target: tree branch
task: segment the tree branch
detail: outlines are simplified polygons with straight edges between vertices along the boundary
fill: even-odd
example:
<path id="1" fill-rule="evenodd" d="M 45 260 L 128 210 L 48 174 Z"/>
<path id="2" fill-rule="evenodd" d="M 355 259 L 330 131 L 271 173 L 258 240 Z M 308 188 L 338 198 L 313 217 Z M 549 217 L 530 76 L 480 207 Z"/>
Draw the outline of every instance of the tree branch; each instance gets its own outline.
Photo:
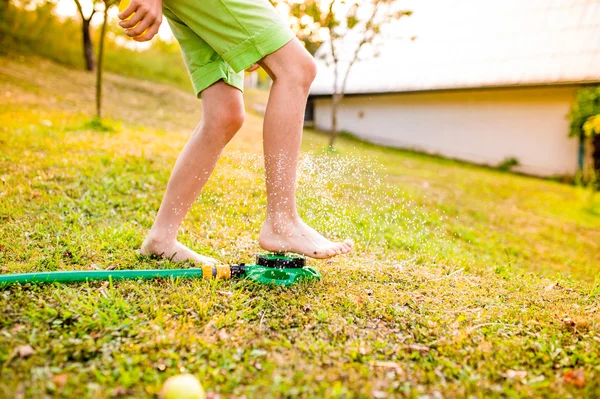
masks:
<path id="1" fill-rule="evenodd" d="M 333 7 L 336 0 L 332 0 L 330 3 L 326 20 L 330 22 L 328 28 L 330 39 L 330 44 L 331 54 L 333 59 L 334 75 L 333 89 L 334 97 L 338 90 L 337 85 L 339 72 L 338 67 L 339 60 L 335 51 L 334 38 L 335 34 L 333 30 L 335 26 L 333 19 L 335 17 L 333 11 Z"/>
<path id="2" fill-rule="evenodd" d="M 92 18 L 96 11 L 94 7 L 93 6 L 92 12 L 88 18 L 85 17 L 84 14 L 82 6 L 80 2 L 80 0 L 74 0 L 76 4 L 78 11 L 81 17 L 85 22 L 89 22 Z"/>
<path id="3" fill-rule="evenodd" d="M 373 36 L 368 34 L 373 31 L 373 21 L 378 13 L 381 2 L 375 0 L 373 11 L 370 17 L 367 21 L 365 25 L 365 30 L 364 35 L 362 39 L 359 43 L 355 50 L 354 54 L 349 64 L 345 74 L 340 92 L 343 94 L 345 90 L 347 83 L 348 78 L 352 67 L 354 65 L 358 58 L 361 48 L 372 40 Z"/>

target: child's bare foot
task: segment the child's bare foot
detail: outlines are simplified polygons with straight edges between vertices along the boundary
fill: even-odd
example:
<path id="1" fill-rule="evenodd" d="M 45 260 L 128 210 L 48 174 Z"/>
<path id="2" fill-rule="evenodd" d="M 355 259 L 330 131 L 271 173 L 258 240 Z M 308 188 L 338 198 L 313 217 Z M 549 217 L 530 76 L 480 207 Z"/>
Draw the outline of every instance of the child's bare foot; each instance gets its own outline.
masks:
<path id="1" fill-rule="evenodd" d="M 198 254 L 176 240 L 163 240 L 149 235 L 144 241 L 140 250 L 138 251 L 143 255 L 155 255 L 174 261 L 184 261 L 190 259 L 197 263 L 208 265 L 214 265 L 218 263 L 215 259 Z"/>
<path id="2" fill-rule="evenodd" d="M 342 242 L 333 242 L 327 239 L 299 219 L 280 221 L 274 222 L 267 219 L 263 225 L 259 237 L 259 245 L 265 250 L 273 252 L 291 252 L 319 259 L 324 259 L 351 252 L 353 247 L 353 242 L 349 239 Z"/>

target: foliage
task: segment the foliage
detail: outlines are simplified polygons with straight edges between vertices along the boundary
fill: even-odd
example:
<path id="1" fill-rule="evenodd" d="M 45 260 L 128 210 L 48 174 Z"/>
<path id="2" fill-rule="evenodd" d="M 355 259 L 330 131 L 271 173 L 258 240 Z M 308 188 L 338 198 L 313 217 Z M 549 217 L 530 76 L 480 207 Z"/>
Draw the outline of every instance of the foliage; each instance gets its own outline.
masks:
<path id="1" fill-rule="evenodd" d="M 518 159 L 514 157 L 509 157 L 505 159 L 502 162 L 496 166 L 497 169 L 503 171 L 510 171 L 514 168 L 520 165 L 520 163 Z"/>
<path id="2" fill-rule="evenodd" d="M 600 135 L 600 114 L 589 117 L 583 125 L 583 131 L 586 136 L 589 137 Z"/>
<path id="3" fill-rule="evenodd" d="M 591 87 L 578 90 L 575 101 L 572 105 L 569 113 L 570 125 L 570 136 L 580 136 L 584 134 L 584 125 L 590 118 L 600 114 L 600 86 L 596 87 Z"/>
<path id="4" fill-rule="evenodd" d="M 369 48 L 371 56 L 377 56 L 377 39 L 382 36 L 382 29 L 388 24 L 405 16 L 409 16 L 413 13 L 409 10 L 399 9 L 399 0 L 353 0 L 349 1 L 339 0 L 331 0 L 324 2 L 315 0 L 299 3 L 292 0 L 290 6 L 290 13 L 294 22 L 296 31 L 305 42 L 314 43 L 320 43 L 322 31 L 326 31 L 326 39 L 329 43 L 318 50 L 316 56 L 324 60 L 327 65 L 333 68 L 332 94 L 331 137 L 329 146 L 333 147 L 337 132 L 337 118 L 338 106 L 343 98 L 349 76 L 353 66 L 365 52 Z"/>
<path id="5" fill-rule="evenodd" d="M 27 52 L 43 56 L 68 66 L 84 70 L 84 57 L 82 57 L 82 41 L 81 22 L 75 19 L 67 18 L 61 22 L 52 12 L 54 5 L 48 2 L 43 5 L 32 9 L 12 6 L 8 8 L 4 18 L 0 18 L 0 54 L 19 53 Z M 107 25 L 107 37 L 105 53 L 105 70 L 152 81 L 171 84 L 187 91 L 191 90 L 189 77 L 176 42 L 166 42 L 157 37 L 152 40 L 151 45 L 147 50 L 138 50 L 125 47 L 120 43 L 126 38 L 114 20 Z M 93 24 L 93 42 L 99 43 L 100 30 Z"/>
<path id="6" fill-rule="evenodd" d="M 288 289 L 261 287 L 242 281 L 194 281 L 168 280 L 0 288 L 0 397 L 152 397 L 167 378 L 184 370 L 198 376 L 206 389 L 223 397 L 271 398 L 522 397 L 596 397 L 600 396 L 598 282 L 600 216 L 584 210 L 586 191 L 576 187 L 513 175 L 398 150 L 385 149 L 339 138 L 334 156 L 321 151 L 327 139 L 306 130 L 298 197 L 302 215 L 311 225 L 333 237 L 353 236 L 358 247 L 353 256 L 313 263 L 325 277 L 320 283 Z M 138 257 L 135 253 L 155 215 L 174 161 L 201 115 L 196 97 L 170 87 L 107 74 L 106 114 L 122 123 L 113 134 L 80 127 L 93 108 L 93 76 L 85 71 L 67 69 L 37 57 L 0 57 L 0 121 L 0 269 L 2 273 L 78 269 L 179 267 L 171 262 Z M 264 213 L 264 176 L 260 118 L 248 112 L 245 127 L 231 143 L 181 231 L 180 239 L 195 249 L 229 263 L 250 260 L 257 253 L 256 239 Z"/>

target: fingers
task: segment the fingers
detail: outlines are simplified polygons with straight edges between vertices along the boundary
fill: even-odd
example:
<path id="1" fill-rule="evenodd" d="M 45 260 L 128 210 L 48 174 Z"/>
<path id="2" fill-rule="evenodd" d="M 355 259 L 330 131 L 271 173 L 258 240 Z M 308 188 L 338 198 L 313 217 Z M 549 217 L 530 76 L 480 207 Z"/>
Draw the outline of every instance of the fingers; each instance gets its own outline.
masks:
<path id="1" fill-rule="evenodd" d="M 142 42 L 151 40 L 158 32 L 162 19 L 162 10 L 160 1 L 137 0 L 133 0 L 124 11 L 117 15 L 122 21 L 118 24 L 124 28 L 127 35 L 137 41 Z"/>
<path id="2" fill-rule="evenodd" d="M 253 64 L 248 68 L 245 70 L 248 72 L 252 72 L 256 70 L 261 66 L 256 63 L 254 64 Z"/>
<path id="3" fill-rule="evenodd" d="M 118 14 L 118 18 L 122 20 L 124 20 L 131 16 L 134 12 L 136 12 L 140 5 L 137 1 L 132 1 L 125 10 L 124 10 Z"/>
<path id="4" fill-rule="evenodd" d="M 151 21 L 147 18 L 144 18 L 138 25 L 131 29 L 126 29 L 125 32 L 128 36 L 132 37 L 136 37 L 139 36 L 147 30 L 153 23 L 153 21 Z"/>
<path id="5" fill-rule="evenodd" d="M 135 26 L 144 17 L 145 13 L 144 11 L 140 10 L 139 12 L 135 12 L 131 18 L 126 20 L 121 21 L 120 20 L 119 25 L 124 28 L 131 28 Z"/>
<path id="6" fill-rule="evenodd" d="M 144 33 L 141 36 L 133 37 L 134 40 L 139 42 L 143 42 L 151 40 L 154 36 L 158 33 L 160 25 L 160 22 L 154 24 Z"/>

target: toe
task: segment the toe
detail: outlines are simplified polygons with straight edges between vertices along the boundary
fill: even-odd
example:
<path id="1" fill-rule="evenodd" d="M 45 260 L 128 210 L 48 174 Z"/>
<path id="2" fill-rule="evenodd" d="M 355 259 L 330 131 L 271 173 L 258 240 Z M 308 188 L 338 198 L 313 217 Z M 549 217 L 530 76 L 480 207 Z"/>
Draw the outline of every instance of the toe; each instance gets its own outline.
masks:
<path id="1" fill-rule="evenodd" d="M 344 245 L 347 247 L 348 251 L 348 253 L 353 251 L 354 247 L 354 243 L 352 241 L 348 242 L 349 241 L 344 241 Z"/>
<path id="2" fill-rule="evenodd" d="M 207 258 L 206 262 L 210 265 L 212 266 L 216 266 L 219 262 L 215 259 L 211 258 Z"/>
<path id="3" fill-rule="evenodd" d="M 217 260 L 212 258 L 199 255 L 195 258 L 195 260 L 196 262 L 203 265 L 214 266 L 217 264 Z"/>
<path id="4" fill-rule="evenodd" d="M 344 250 L 342 244 L 336 243 L 331 247 L 333 252 L 334 252 L 334 255 L 340 255 L 344 253 Z"/>
<path id="5" fill-rule="evenodd" d="M 337 253 L 336 249 L 333 247 L 329 247 L 331 248 L 327 248 L 321 251 L 320 252 L 324 255 L 323 258 L 329 258 L 335 256 Z"/>

